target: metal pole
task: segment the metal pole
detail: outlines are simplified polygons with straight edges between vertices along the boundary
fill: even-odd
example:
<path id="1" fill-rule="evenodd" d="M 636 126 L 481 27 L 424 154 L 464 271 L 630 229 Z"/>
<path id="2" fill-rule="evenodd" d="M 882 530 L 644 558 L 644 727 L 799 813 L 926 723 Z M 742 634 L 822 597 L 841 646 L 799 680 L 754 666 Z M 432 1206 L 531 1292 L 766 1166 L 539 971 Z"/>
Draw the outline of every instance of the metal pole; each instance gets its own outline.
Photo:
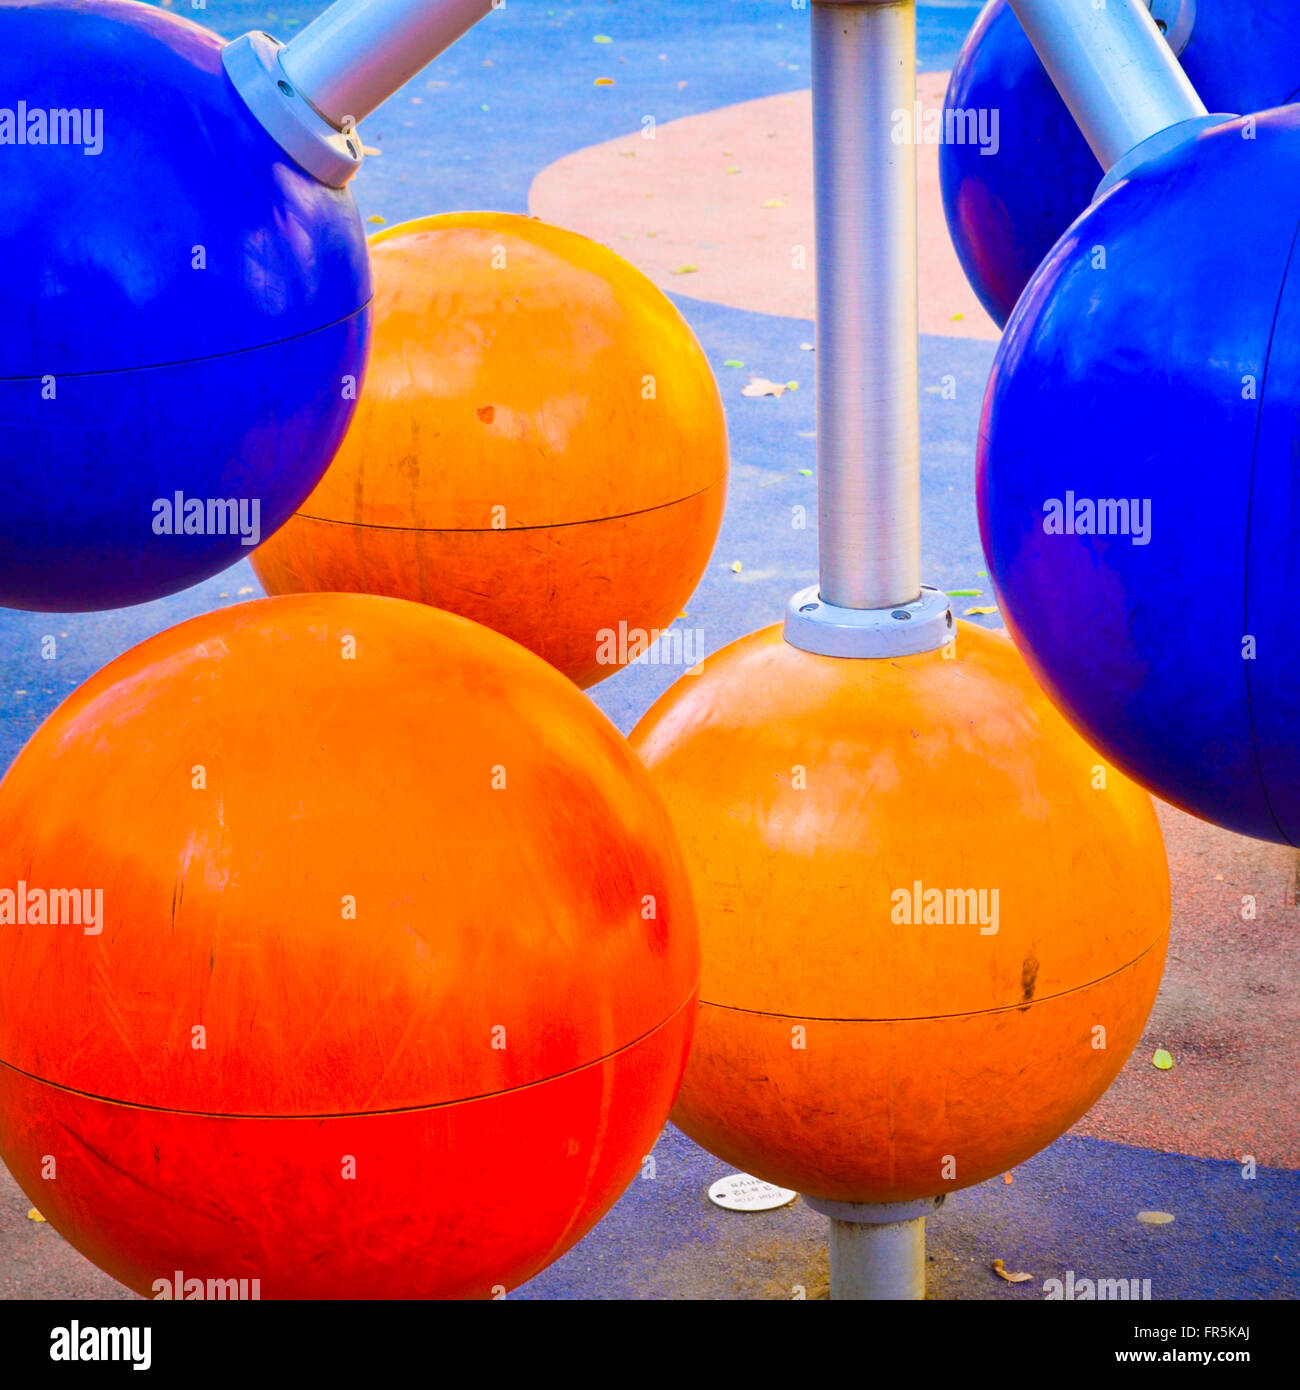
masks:
<path id="1" fill-rule="evenodd" d="M 817 385 L 820 570 L 820 596 L 828 604 L 847 609 L 885 609 L 912 602 L 921 594 L 918 366 L 916 133 L 911 129 L 915 100 L 915 0 L 844 3 L 815 0 L 812 6 L 812 70 L 817 266 Z"/>
<path id="2" fill-rule="evenodd" d="M 820 583 L 793 595 L 787 608 L 783 637 L 794 647 L 821 655 L 853 659 L 885 658 L 934 650 L 952 640 L 953 620 L 946 594 L 920 582 L 920 489 L 917 252 L 915 0 L 814 0 L 812 7 L 812 67 L 817 265 L 817 384 Z"/>
<path id="3" fill-rule="evenodd" d="M 279 62 L 286 76 L 322 115 L 338 128 L 361 120 L 495 7 L 491 0 L 338 0 L 282 49 Z"/>
<path id="4" fill-rule="evenodd" d="M 1144 0 L 1106 0 L 1100 7 L 1095 0 L 1009 0 L 1014 11 L 1043 64 L 1106 172 L 1143 141 L 1182 122 L 1206 118 L 1207 110 L 1157 26 Z"/>
<path id="5" fill-rule="evenodd" d="M 862 1301 L 924 1300 L 926 1287 L 925 1218 L 943 1206 L 943 1196 L 921 1201 L 904 1203 L 849 1203 L 804 1197 L 806 1204 L 830 1219 L 831 1300 Z"/>

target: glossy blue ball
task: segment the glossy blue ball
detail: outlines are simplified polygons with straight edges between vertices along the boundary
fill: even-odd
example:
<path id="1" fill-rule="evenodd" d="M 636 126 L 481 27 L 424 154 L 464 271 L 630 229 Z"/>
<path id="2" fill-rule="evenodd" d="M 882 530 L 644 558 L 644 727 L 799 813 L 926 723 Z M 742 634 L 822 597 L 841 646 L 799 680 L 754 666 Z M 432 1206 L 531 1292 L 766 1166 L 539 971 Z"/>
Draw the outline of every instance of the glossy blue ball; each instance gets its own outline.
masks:
<path id="1" fill-rule="evenodd" d="M 222 70 L 220 37 L 158 8 L 116 0 L 55 0 L 0 8 L 0 294 L 7 330 L 0 343 L 0 605 L 57 612 L 118 607 L 172 593 L 232 565 L 286 520 L 323 475 L 351 415 L 368 341 L 369 274 L 364 232 L 349 193 L 325 187 L 296 166 L 254 120 Z"/>
<path id="2" fill-rule="evenodd" d="M 997 353 L 980 426 L 977 491 L 983 543 L 1003 614 L 1018 645 L 1058 707 L 1101 752 L 1164 799 L 1238 832 L 1300 844 L 1300 656 L 1292 616 L 1300 565 L 1300 106 L 1217 126 L 1134 173 L 1077 220 L 1028 283 Z"/>
<path id="3" fill-rule="evenodd" d="M 990 0 L 970 32 L 952 71 L 944 111 L 998 112 L 996 154 L 983 154 L 978 143 L 945 142 L 939 152 L 942 196 L 950 234 L 969 282 L 996 323 L 1004 325 L 1031 274 L 1068 226 L 1090 204 L 1103 172 L 1043 67 L 1006 0 Z M 1300 97 L 1300 45 L 1296 38 L 1296 0 L 1197 0 L 1195 25 L 1180 61 L 1211 112 L 1247 113 L 1279 105 Z"/>

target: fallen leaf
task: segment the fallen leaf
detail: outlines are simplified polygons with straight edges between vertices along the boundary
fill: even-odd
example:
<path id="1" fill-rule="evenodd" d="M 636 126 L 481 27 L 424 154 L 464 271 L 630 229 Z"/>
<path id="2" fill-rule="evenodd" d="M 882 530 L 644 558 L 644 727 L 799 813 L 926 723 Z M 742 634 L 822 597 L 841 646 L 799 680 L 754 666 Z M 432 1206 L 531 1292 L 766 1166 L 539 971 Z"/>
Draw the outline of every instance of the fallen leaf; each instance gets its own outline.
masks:
<path id="1" fill-rule="evenodd" d="M 994 614 L 999 610 L 994 606 L 976 606 L 965 609 L 962 616 L 985 615 Z"/>
<path id="2" fill-rule="evenodd" d="M 685 264 L 675 268 L 672 272 L 674 274 L 687 274 L 697 272 L 698 268 L 695 264 Z"/>
<path id="3" fill-rule="evenodd" d="M 982 591 L 971 589 L 960 589 L 947 591 L 948 596 L 953 597 L 978 597 L 982 596 Z"/>
<path id="4" fill-rule="evenodd" d="M 729 359 L 723 362 L 723 366 L 729 368 L 743 368 L 745 364 L 743 361 L 735 359 Z"/>
<path id="5" fill-rule="evenodd" d="M 1010 1185 L 1014 1183 L 1014 1176 L 1012 1172 L 1008 1172 L 1003 1174 L 1003 1184 Z"/>
<path id="6" fill-rule="evenodd" d="M 255 592 L 254 588 L 251 586 L 242 586 L 237 591 L 237 596 L 241 596 Z"/>
<path id="7" fill-rule="evenodd" d="M 1010 1272 L 1006 1270 L 1003 1260 L 999 1258 L 992 1262 L 992 1271 L 1005 1281 L 1011 1283 L 1023 1283 L 1032 1279 L 1033 1275 L 1028 1272 Z"/>
<path id="8" fill-rule="evenodd" d="M 788 389 L 785 384 L 772 382 L 764 378 L 751 376 L 747 385 L 742 388 L 742 395 L 747 397 L 780 396 Z"/>
<path id="9" fill-rule="evenodd" d="M 786 383 L 788 389 L 792 391 L 796 391 L 799 389 L 799 385 L 798 381 L 792 380 Z"/>
<path id="10" fill-rule="evenodd" d="M 387 221 L 383 216 L 376 214 L 368 217 L 366 222 L 373 224 L 383 224 Z"/>
<path id="11" fill-rule="evenodd" d="M 634 158 L 636 157 L 636 150 L 625 150 L 620 152 L 621 157 Z"/>
<path id="12" fill-rule="evenodd" d="M 615 85 L 615 80 L 607 77 L 597 77 L 594 81 L 594 85 L 599 86 L 611 86 Z"/>
<path id="13" fill-rule="evenodd" d="M 952 321 L 956 322 L 964 320 L 964 314 L 960 312 L 952 314 Z"/>
<path id="14" fill-rule="evenodd" d="M 609 44 L 614 41 L 611 37 L 604 35 L 596 35 L 593 39 L 594 42 L 602 44 Z"/>
<path id="15" fill-rule="evenodd" d="M 1166 1212 L 1150 1210 L 1148 1211 L 1140 1211 L 1137 1215 L 1138 1221 L 1144 1224 L 1157 1225 L 1164 1225 L 1173 1223 L 1175 1219 L 1174 1215 Z"/>
<path id="16" fill-rule="evenodd" d="M 725 172 L 730 175 L 740 174 L 741 170 L 738 166 L 732 166 L 727 168 Z"/>
<path id="17" fill-rule="evenodd" d="M 1152 1065 L 1158 1069 L 1165 1070 L 1173 1069 L 1174 1061 L 1171 1054 L 1166 1049 L 1157 1049 L 1152 1058 Z"/>
<path id="18" fill-rule="evenodd" d="M 815 351 L 814 343 L 805 342 L 801 342 L 799 345 L 800 350 L 807 351 Z"/>
<path id="19" fill-rule="evenodd" d="M 47 1219 L 35 1208 L 32 1208 L 27 1211 L 27 1218 L 32 1221 L 40 1223 L 45 1223 Z"/>
<path id="20" fill-rule="evenodd" d="M 769 208 L 781 207 L 785 205 L 784 200 L 782 199 L 771 199 L 764 201 L 761 205 L 762 207 Z"/>
<path id="21" fill-rule="evenodd" d="M 799 469 L 798 471 L 801 476 L 809 477 L 812 476 L 812 469 Z"/>
<path id="22" fill-rule="evenodd" d="M 742 562 L 738 561 L 733 561 L 730 567 L 733 573 L 741 573 L 743 568 Z"/>

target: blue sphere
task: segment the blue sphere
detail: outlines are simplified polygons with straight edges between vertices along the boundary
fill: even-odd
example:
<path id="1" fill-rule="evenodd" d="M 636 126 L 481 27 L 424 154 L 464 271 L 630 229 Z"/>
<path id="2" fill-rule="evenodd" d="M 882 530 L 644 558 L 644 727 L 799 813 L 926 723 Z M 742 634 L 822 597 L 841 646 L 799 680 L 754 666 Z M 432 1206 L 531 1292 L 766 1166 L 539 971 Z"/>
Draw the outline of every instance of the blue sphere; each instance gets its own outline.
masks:
<path id="1" fill-rule="evenodd" d="M 1115 186 L 1069 229 L 1032 278 L 1008 325 L 993 367 L 980 428 L 977 492 L 983 543 L 1007 627 L 1047 691 L 1079 731 L 1120 768 L 1172 803 L 1233 830 L 1282 843 L 1300 844 L 1300 656 L 1289 613 L 1300 571 L 1300 106 L 1212 126 Z"/>
<path id="2" fill-rule="evenodd" d="M 1089 205 L 1103 174 L 1098 162 L 1053 85 L 1006 0 L 990 0 L 970 32 L 952 71 L 944 111 L 998 111 L 998 153 L 985 156 L 977 143 L 946 143 L 939 149 L 941 188 L 949 231 L 969 283 L 996 323 L 1004 325 L 1033 271 L 1071 223 Z M 1210 112 L 1253 112 L 1280 105 L 1300 97 L 1300 47 L 1295 38 L 1296 0 L 1197 0 L 1195 23 L 1180 60 Z"/>
<path id="3" fill-rule="evenodd" d="M 121 0 L 40 0 L 0 8 L 0 295 L 8 323 L 0 354 L 0 605 L 57 612 L 120 607 L 172 593 L 232 565 L 287 520 L 327 468 L 350 418 L 368 344 L 369 271 L 364 233 L 350 194 L 318 183 L 289 159 L 249 112 L 222 69 L 220 37 L 162 10 Z"/>

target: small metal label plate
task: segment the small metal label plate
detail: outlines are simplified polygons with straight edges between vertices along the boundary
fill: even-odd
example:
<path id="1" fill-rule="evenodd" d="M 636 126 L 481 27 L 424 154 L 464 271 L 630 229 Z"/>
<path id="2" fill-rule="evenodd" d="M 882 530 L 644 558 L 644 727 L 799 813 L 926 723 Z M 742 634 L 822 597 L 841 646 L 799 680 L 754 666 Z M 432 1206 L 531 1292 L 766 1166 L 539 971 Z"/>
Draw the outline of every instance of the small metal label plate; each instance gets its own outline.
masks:
<path id="1" fill-rule="evenodd" d="M 713 1183 L 708 1192 L 709 1199 L 716 1205 L 728 1210 L 749 1212 L 773 1210 L 790 1204 L 798 1195 L 795 1191 L 776 1186 L 749 1174 L 736 1173 L 727 1176 Z"/>

